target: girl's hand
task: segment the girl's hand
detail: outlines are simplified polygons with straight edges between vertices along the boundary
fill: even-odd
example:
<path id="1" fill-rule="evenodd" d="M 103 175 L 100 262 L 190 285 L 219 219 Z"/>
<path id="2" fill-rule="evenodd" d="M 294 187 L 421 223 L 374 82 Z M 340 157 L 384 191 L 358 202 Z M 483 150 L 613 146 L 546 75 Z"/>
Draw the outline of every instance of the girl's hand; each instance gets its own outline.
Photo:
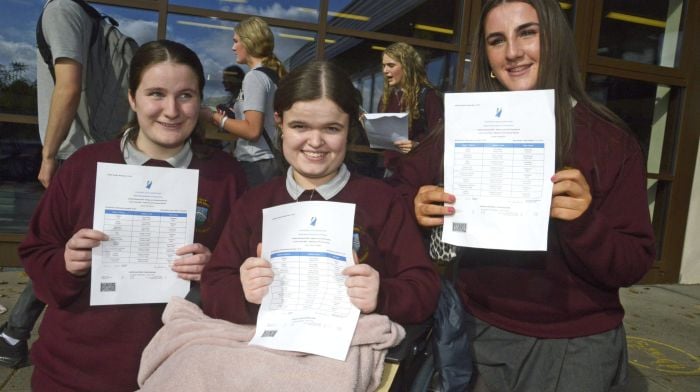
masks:
<path id="1" fill-rule="evenodd" d="M 211 258 L 211 251 L 205 246 L 199 243 L 195 243 L 179 248 L 176 252 L 177 256 L 188 255 L 177 259 L 172 264 L 171 269 L 178 274 L 181 279 L 192 281 L 200 281 L 203 268 L 208 263 Z"/>
<path id="2" fill-rule="evenodd" d="M 429 227 L 438 226 L 443 224 L 445 215 L 453 215 L 455 211 L 453 207 L 441 205 L 444 203 L 455 203 L 455 196 L 444 192 L 444 188 L 433 185 L 425 185 L 420 188 L 414 200 L 414 211 L 418 224 L 424 227 Z"/>
<path id="3" fill-rule="evenodd" d="M 582 215 L 590 206 L 592 199 L 589 186 L 583 174 L 577 169 L 569 168 L 565 169 L 555 173 L 551 180 L 554 184 L 552 194 L 552 201 L 549 215 L 553 218 L 569 221 L 576 219 Z"/>
<path id="4" fill-rule="evenodd" d="M 260 304 L 264 296 L 266 295 L 273 280 L 273 271 L 270 263 L 260 257 L 261 255 L 262 245 L 260 242 L 257 247 L 257 257 L 251 257 L 247 258 L 240 268 L 240 277 L 245 297 L 248 302 L 255 304 Z"/>
<path id="5" fill-rule="evenodd" d="M 107 235 L 100 231 L 84 228 L 78 231 L 70 238 L 66 244 L 64 252 L 64 257 L 66 270 L 73 275 L 78 276 L 83 276 L 87 274 L 91 267 L 91 263 L 92 249 L 98 246 L 101 242 L 109 239 Z"/>

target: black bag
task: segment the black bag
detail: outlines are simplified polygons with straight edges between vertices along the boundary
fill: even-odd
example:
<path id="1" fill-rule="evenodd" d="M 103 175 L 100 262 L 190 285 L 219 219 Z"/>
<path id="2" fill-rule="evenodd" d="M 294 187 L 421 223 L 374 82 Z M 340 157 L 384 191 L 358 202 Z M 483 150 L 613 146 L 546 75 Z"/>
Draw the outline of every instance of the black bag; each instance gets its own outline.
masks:
<path id="1" fill-rule="evenodd" d="M 463 391 L 467 390 L 473 372 L 471 354 L 465 320 L 466 314 L 461 301 L 452 283 L 443 277 L 437 310 L 434 314 L 433 335 L 434 369 L 438 372 L 440 379 L 441 391 Z"/>

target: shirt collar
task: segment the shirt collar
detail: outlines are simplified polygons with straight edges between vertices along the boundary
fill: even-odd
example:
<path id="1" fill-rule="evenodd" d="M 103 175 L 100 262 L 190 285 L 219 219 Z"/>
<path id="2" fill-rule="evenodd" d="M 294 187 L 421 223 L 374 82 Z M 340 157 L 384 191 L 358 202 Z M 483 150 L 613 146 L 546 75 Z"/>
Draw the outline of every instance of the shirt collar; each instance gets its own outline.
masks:
<path id="1" fill-rule="evenodd" d="M 314 191 L 319 194 L 325 200 L 329 200 L 338 194 L 346 185 L 350 178 L 350 173 L 344 164 L 342 164 L 337 174 L 328 182 L 315 188 Z M 296 182 L 293 177 L 293 171 L 292 167 L 289 167 L 287 172 L 286 181 L 286 188 L 289 195 L 295 200 L 299 198 L 305 190 L 305 189 Z"/>
<path id="2" fill-rule="evenodd" d="M 130 128 L 124 132 L 121 141 L 121 148 L 125 162 L 130 165 L 143 165 L 152 158 L 137 149 L 129 137 L 134 128 Z M 188 168 L 193 156 L 190 139 L 188 140 L 177 154 L 165 160 L 170 165 L 175 168 Z"/>

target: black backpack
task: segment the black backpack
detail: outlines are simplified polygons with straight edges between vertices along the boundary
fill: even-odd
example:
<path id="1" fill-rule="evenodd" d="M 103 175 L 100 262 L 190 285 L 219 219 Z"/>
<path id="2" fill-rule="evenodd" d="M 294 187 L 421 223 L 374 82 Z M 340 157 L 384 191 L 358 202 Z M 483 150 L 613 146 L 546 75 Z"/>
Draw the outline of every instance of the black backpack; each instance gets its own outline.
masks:
<path id="1" fill-rule="evenodd" d="M 81 7 L 93 21 L 91 29 L 88 64 L 83 65 L 86 69 L 86 97 L 87 119 L 83 119 L 78 116 L 77 120 L 82 122 L 83 129 L 89 133 L 89 137 L 95 141 L 103 141 L 113 139 L 129 119 L 131 112 L 127 98 L 128 88 L 128 71 L 131 60 L 138 46 L 134 39 L 125 35 L 117 28 L 118 22 L 106 15 L 102 14 L 83 0 L 72 0 Z M 51 49 L 44 36 L 42 27 L 43 11 L 37 23 L 36 32 L 37 46 L 55 81 L 55 73 Z"/>

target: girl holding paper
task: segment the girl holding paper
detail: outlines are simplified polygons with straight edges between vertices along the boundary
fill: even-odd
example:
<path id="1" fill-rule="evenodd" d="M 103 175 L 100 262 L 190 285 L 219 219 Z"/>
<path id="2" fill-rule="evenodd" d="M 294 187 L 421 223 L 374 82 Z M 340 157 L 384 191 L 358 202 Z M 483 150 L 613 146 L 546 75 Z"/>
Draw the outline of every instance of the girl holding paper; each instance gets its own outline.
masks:
<path id="1" fill-rule="evenodd" d="M 314 62 L 294 70 L 281 81 L 274 102 L 275 116 L 281 131 L 282 150 L 289 167 L 285 178 L 279 177 L 249 191 L 237 203 L 211 261 L 204 270 L 202 278 L 202 298 L 204 311 L 210 316 L 241 324 L 255 324 L 259 305 L 274 277 L 270 262 L 261 258 L 262 212 L 264 208 L 297 201 L 324 200 L 356 204 L 354 227 L 354 244 L 357 264 L 345 269 L 347 291 L 352 303 L 364 313 L 379 312 L 400 323 L 419 323 L 431 316 L 436 306 L 439 290 L 439 279 L 426 254 L 420 234 L 408 210 L 396 192 L 381 181 L 350 173 L 344 163 L 347 145 L 362 131 L 358 111 L 360 106 L 351 80 L 339 67 L 327 62 Z"/>
<path id="2" fill-rule="evenodd" d="M 193 244 L 180 247 L 170 269 L 180 277 L 196 283 L 216 244 L 227 217 L 228 207 L 245 189 L 245 175 L 237 162 L 225 153 L 206 146 L 200 138 L 198 119 L 205 80 L 201 63 L 195 53 L 180 43 L 162 40 L 143 44 L 135 54 L 130 65 L 128 98 L 136 117 L 120 139 L 92 145 L 80 149 L 67 160 L 45 193 L 32 218 L 26 238 L 19 247 L 19 253 L 27 273 L 33 281 L 37 297 L 48 305 L 40 329 L 40 338 L 32 345 L 31 356 L 33 364 L 32 391 L 122 391 L 138 389 L 137 376 L 141 351 L 162 325 L 161 317 L 165 304 L 149 304 L 90 306 L 92 249 L 110 238 L 105 233 L 92 229 L 97 162 L 197 169 L 199 173 L 197 219 Z"/>
<path id="3" fill-rule="evenodd" d="M 423 60 L 420 55 L 411 45 L 402 42 L 398 42 L 388 46 L 382 55 L 382 69 L 385 80 L 383 94 L 378 106 L 379 113 L 409 112 L 409 140 L 398 141 L 394 143 L 401 153 L 388 150 L 384 151 L 384 165 L 389 171 L 393 171 L 396 165 L 400 164 L 400 156 L 409 152 L 432 130 L 443 120 L 443 106 L 442 99 L 437 89 L 430 84 L 427 77 Z"/>
<path id="4" fill-rule="evenodd" d="M 466 248 L 461 251 L 459 285 L 463 302 L 469 314 L 473 353 L 478 373 L 476 391 L 570 390 L 605 391 L 625 381 L 627 361 L 626 340 L 622 321 L 624 313 L 618 294 L 619 288 L 631 285 L 643 277 L 655 259 L 655 246 L 646 197 L 645 159 L 638 142 L 618 117 L 591 99 L 584 90 L 575 58 L 575 46 L 571 31 L 556 0 L 505 1 L 489 0 L 484 3 L 474 43 L 470 86 L 475 91 L 555 89 L 556 109 L 557 171 L 551 178 L 553 184 L 547 252 L 523 252 Z M 393 178 L 418 190 L 414 200 L 414 211 L 419 224 L 426 227 L 442 225 L 444 215 L 454 214 L 454 196 L 433 185 L 441 176 L 442 139 L 438 133 L 435 143 L 423 143 Z"/>

